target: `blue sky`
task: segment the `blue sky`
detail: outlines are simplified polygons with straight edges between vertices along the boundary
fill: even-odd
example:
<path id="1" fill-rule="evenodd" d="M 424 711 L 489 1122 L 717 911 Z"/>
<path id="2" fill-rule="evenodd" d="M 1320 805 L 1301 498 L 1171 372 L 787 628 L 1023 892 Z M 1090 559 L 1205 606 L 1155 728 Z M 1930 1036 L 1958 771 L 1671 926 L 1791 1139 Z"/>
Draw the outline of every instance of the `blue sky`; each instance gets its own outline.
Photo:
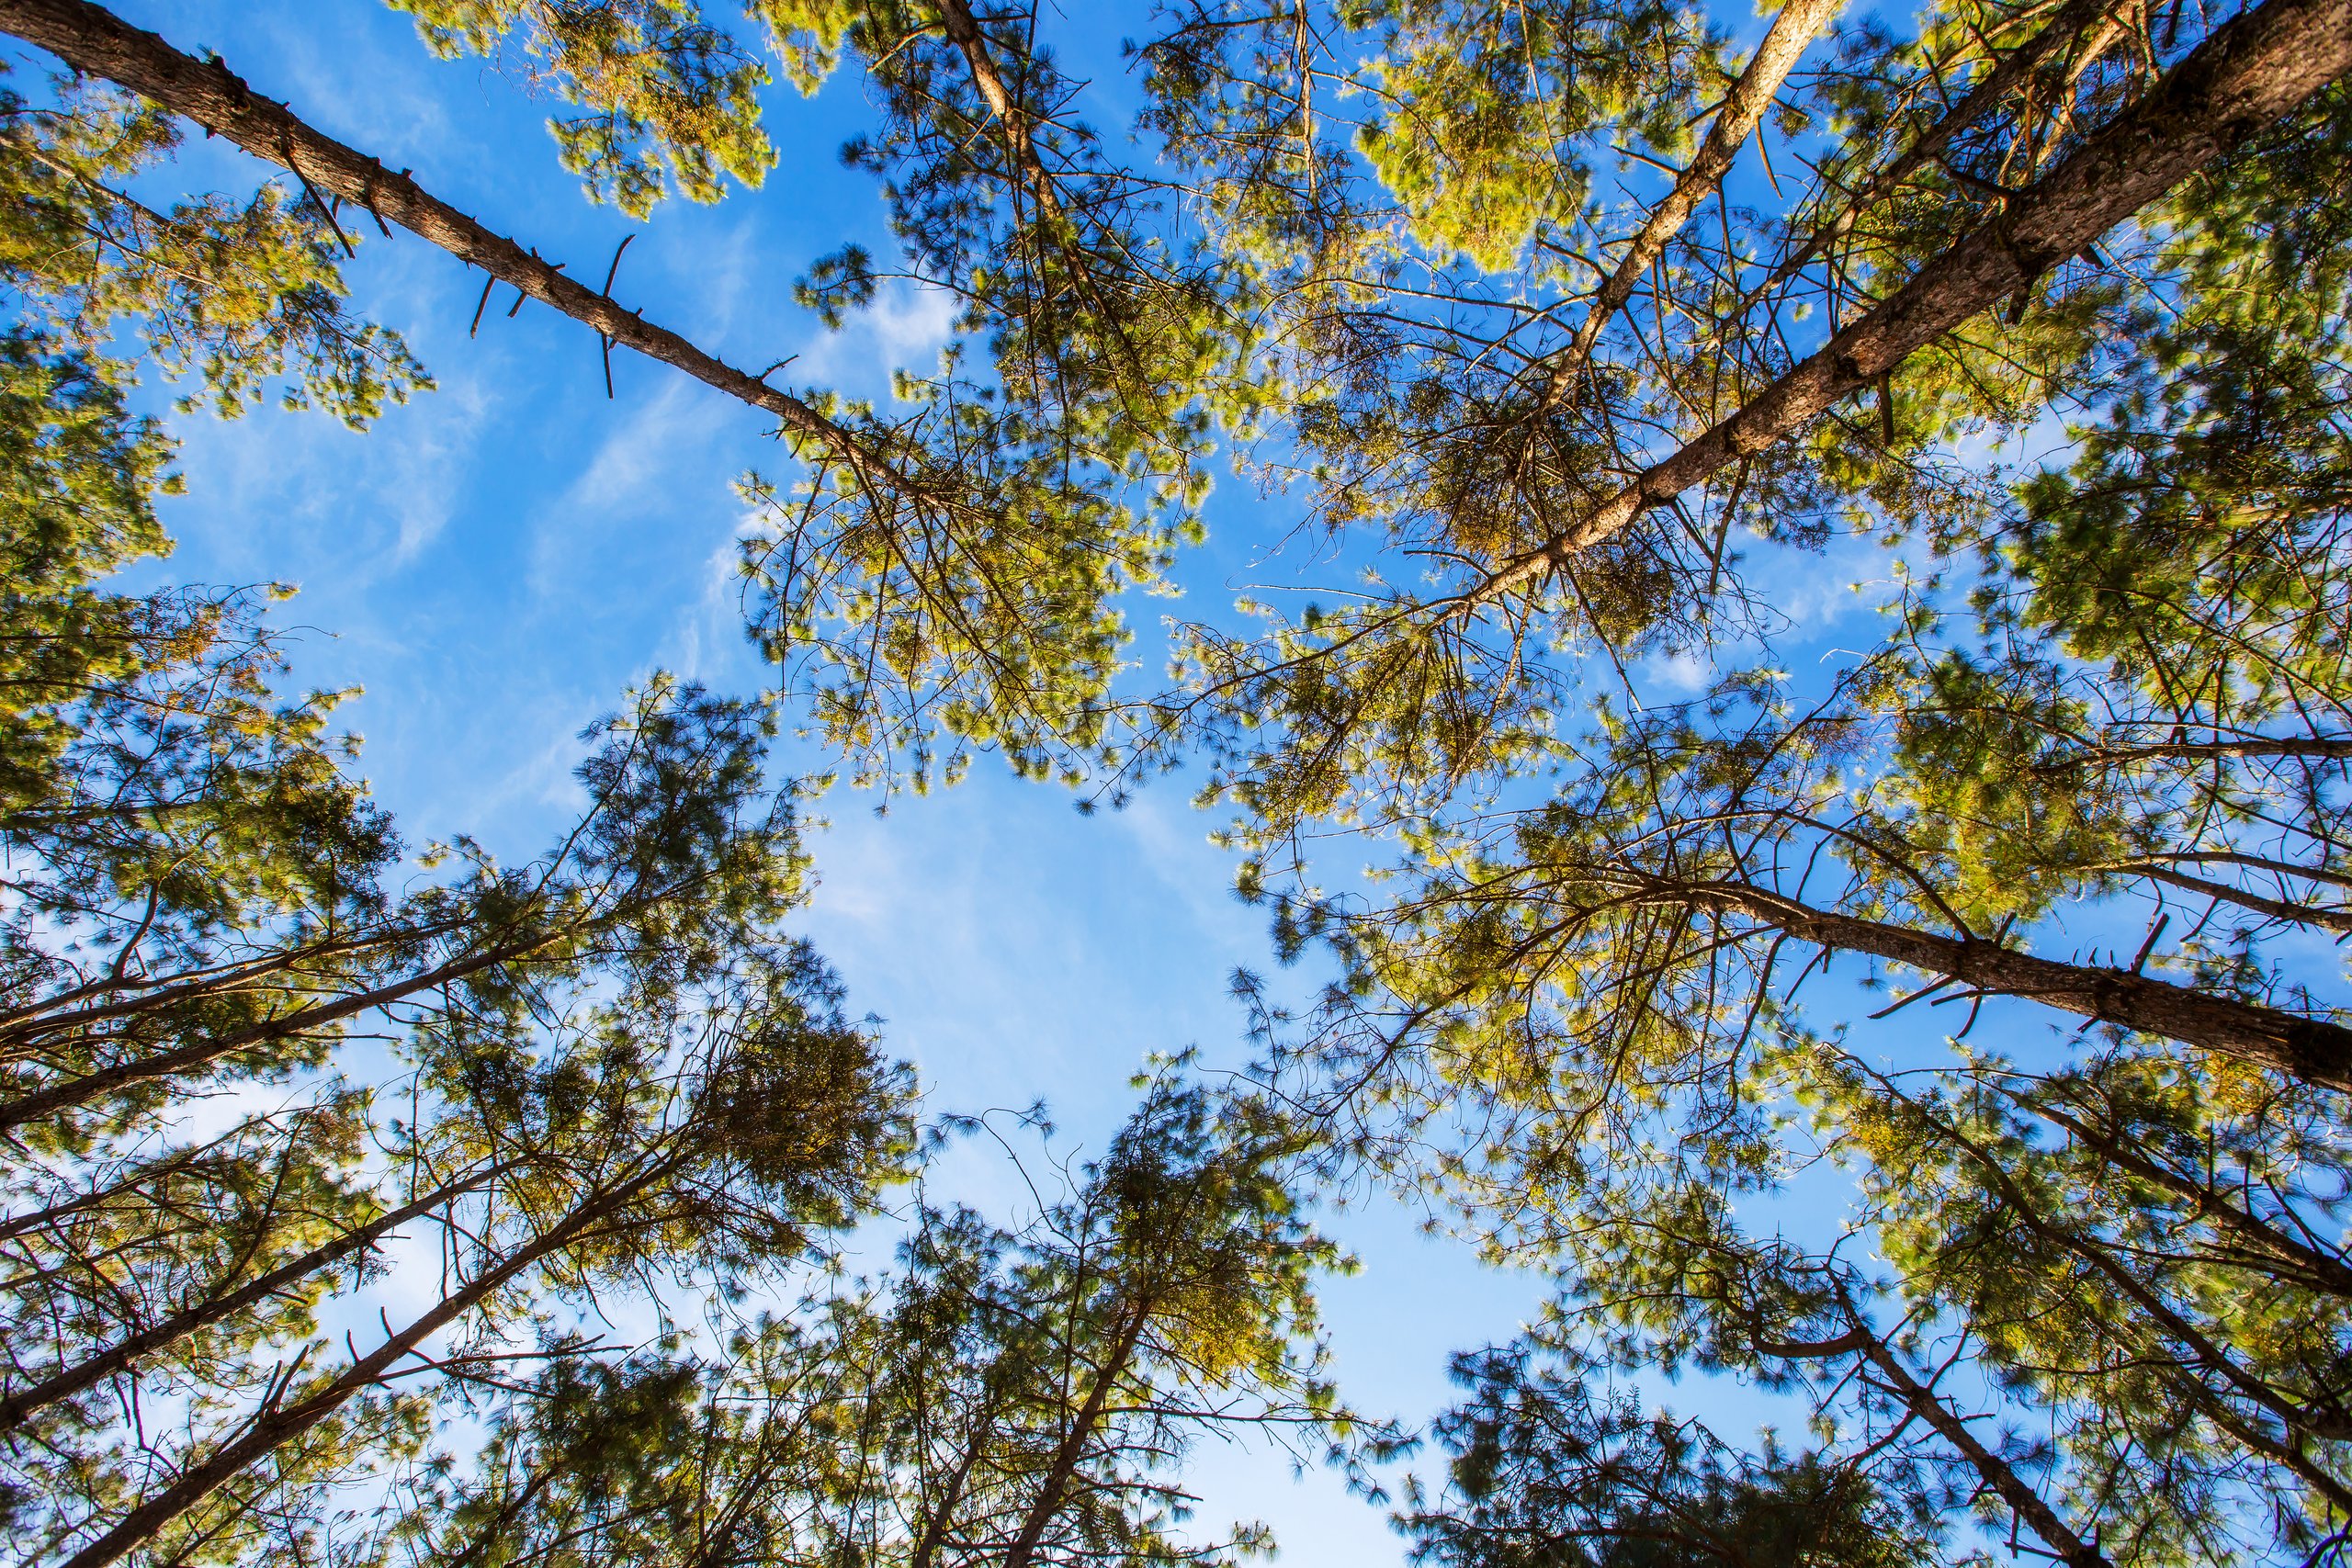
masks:
<path id="1" fill-rule="evenodd" d="M 732 545 L 745 514 L 730 483 L 747 467 L 782 467 L 759 415 L 669 370 L 619 352 L 607 401 L 593 334 L 534 304 L 509 320 L 502 289 L 471 342 L 466 330 L 482 279 L 421 242 L 368 232 L 348 276 L 365 312 L 402 331 L 440 385 L 362 436 L 317 415 L 175 416 L 189 492 L 166 513 L 180 551 L 149 575 L 175 581 L 297 583 L 298 680 L 366 690 L 347 714 L 366 739 L 362 769 L 413 840 L 467 831 L 505 859 L 529 857 L 572 811 L 579 729 L 655 667 L 747 694 L 771 678 L 741 636 Z M 831 825 L 812 840 L 821 879 L 806 928 L 923 1077 L 934 1107 L 967 1111 L 1047 1099 L 1069 1145 L 1095 1148 L 1133 1100 L 1127 1079 L 1148 1054 L 1200 1045 L 1207 1065 L 1239 1066 L 1249 1055 L 1227 976 L 1269 964 L 1262 917 L 1230 896 L 1232 869 L 1178 778 L 1151 786 L 1126 810 L 1082 818 L 1058 789 L 1016 782 L 984 761 L 961 786 L 872 813 L 873 800 L 838 792 L 818 808 Z M 597 276 L 630 223 L 586 202 L 557 163 L 539 107 L 477 63 L 435 61 L 404 20 L 370 0 L 122 0 L 117 9 L 187 50 L 214 49 L 257 89 L 583 276 Z M 889 254 L 875 189 L 834 157 L 863 107 L 846 78 L 809 104 L 779 90 L 771 124 L 784 159 L 764 187 L 710 209 L 666 204 L 627 252 L 616 294 L 741 366 L 801 356 L 784 378 L 885 398 L 892 366 L 927 366 L 946 333 L 944 302 L 899 287 L 838 336 L 791 305 L 790 282 L 817 256 L 853 238 Z M 1416 1213 L 1374 1201 L 1334 1221 L 1364 1269 L 1327 1290 L 1340 1380 L 1353 1403 L 1419 1424 L 1444 1402 L 1447 1352 L 1509 1337 L 1543 1294 L 1536 1280 L 1484 1270 L 1461 1246 L 1420 1235 Z M 1295 1483 L 1273 1455 L 1205 1445 L 1195 1477 L 1203 1526 L 1251 1516 L 1274 1524 L 1290 1562 L 1396 1562 L 1403 1545 L 1328 1472 Z M 1875 567 L 1866 556 L 1805 562 L 1779 585 L 1777 601 L 1827 646 L 1861 603 L 1845 585 Z M 1211 508 L 1215 542 L 1183 571 L 1197 593 L 1214 594 L 1244 568 L 1239 542 L 1266 534 L 1265 502 L 1236 483 Z M 187 186 L 250 185 L 254 172 L 237 153 L 197 139 L 182 164 Z M 951 1168 L 955 1193 L 987 1205 L 1015 1201 L 1011 1171 L 974 1153 Z M 1748 1404 L 1692 1389 L 1676 1399 L 1738 1430 Z M 1664 669 L 1661 683 L 1699 685 L 1703 671 Z"/>
<path id="2" fill-rule="evenodd" d="M 608 402 L 593 334 L 534 304 L 509 320 L 502 289 L 468 341 L 481 276 L 403 233 L 384 241 L 368 227 L 347 276 L 362 310 L 403 333 L 439 386 L 358 435 L 317 414 L 173 415 L 188 494 L 165 504 L 177 553 L 141 573 L 156 581 L 294 583 L 295 679 L 306 685 L 365 688 L 345 715 L 365 739 L 361 770 L 413 840 L 466 831 L 506 859 L 534 854 L 574 809 L 578 731 L 656 667 L 744 694 L 773 678 L 741 635 L 732 544 L 746 513 L 731 485 L 744 468 L 783 467 L 759 415 L 665 368 L 618 352 Z M 1267 967 L 1263 919 L 1231 896 L 1232 867 L 1178 776 L 1121 811 L 1080 817 L 1065 791 L 1015 781 L 985 762 L 959 787 L 890 806 L 840 790 L 816 808 L 831 824 L 812 840 L 820 881 L 805 927 L 944 1111 L 1049 1102 L 1064 1147 L 1096 1148 L 1133 1103 L 1128 1079 L 1148 1055 L 1199 1044 L 1209 1066 L 1244 1064 L 1243 1017 L 1227 989 L 1235 966 Z M 628 221 L 583 199 L 541 126 L 546 109 L 477 64 L 433 59 L 405 20 L 368 0 L 123 0 L 117 10 L 188 51 L 215 50 L 255 88 L 581 274 L 600 275 Z M 765 186 L 713 208 L 665 204 L 627 252 L 616 294 L 740 365 L 801 355 L 781 377 L 885 398 L 892 366 L 928 367 L 948 326 L 944 301 L 900 288 L 839 335 L 791 305 L 790 282 L 815 257 L 854 237 L 888 254 L 876 191 L 834 156 L 862 107 L 846 79 L 809 104 L 779 90 L 772 127 L 784 158 Z M 1486 1271 L 1459 1245 L 1422 1235 L 1416 1214 L 1376 1201 L 1334 1222 L 1365 1267 L 1325 1292 L 1344 1392 L 1361 1406 L 1420 1421 L 1444 1402 L 1447 1351 L 1510 1336 L 1542 1294 L 1535 1281 Z M 1295 1483 L 1279 1455 L 1206 1442 L 1194 1471 L 1202 1529 L 1252 1517 L 1273 1523 L 1290 1562 L 1399 1561 L 1403 1543 L 1328 1471 Z M 1019 1201 L 1012 1171 L 975 1149 L 934 1179 L 933 1190 L 1004 1210 Z M 253 164 L 197 136 L 175 177 L 187 189 L 251 187 Z M 1220 549 L 1197 567 L 1211 586 L 1228 567 Z M 1238 485 L 1224 510 L 1252 503 Z"/>

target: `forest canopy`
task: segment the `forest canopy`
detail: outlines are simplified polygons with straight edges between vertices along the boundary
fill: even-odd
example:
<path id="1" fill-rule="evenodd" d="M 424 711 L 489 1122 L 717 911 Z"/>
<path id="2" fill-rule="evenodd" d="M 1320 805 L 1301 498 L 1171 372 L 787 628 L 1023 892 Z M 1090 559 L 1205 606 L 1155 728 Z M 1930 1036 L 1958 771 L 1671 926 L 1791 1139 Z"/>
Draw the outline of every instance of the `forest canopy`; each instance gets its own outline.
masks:
<path id="1" fill-rule="evenodd" d="M 1645 0 L 1164 0 L 1101 18 L 943 0 L 391 0 L 448 85 L 526 97 L 583 198 L 640 223 L 673 202 L 760 204 L 817 151 L 790 130 L 801 96 L 847 94 L 887 243 L 822 234 L 743 337 L 852 331 L 901 288 L 950 302 L 945 348 L 876 400 L 762 371 L 615 297 L 623 257 L 571 257 L 239 74 L 266 71 L 85 0 L 0 0 L 0 1522 L 24 1562 L 956 1567 L 1227 1562 L 1272 1547 L 1261 1528 L 1195 1522 L 1187 1459 L 1213 1433 L 1338 1466 L 1421 1562 L 1461 1568 L 1958 1564 L 2023 1553 L 2084 1568 L 2341 1561 L 2352 1513 L 2352 0 L 1792 0 L 1768 16 Z M 301 690 L 275 584 L 155 583 L 185 421 L 321 418 L 379 432 L 435 383 L 353 276 L 362 245 L 483 273 L 473 321 L 533 301 L 593 344 L 721 393 L 779 457 L 741 479 L 740 599 L 767 689 L 731 694 L 650 670 L 577 743 L 575 815 L 528 861 L 502 864 L 465 821 L 402 827 L 368 790 L 335 692 Z M 1304 988 L 1238 976 L 1235 1074 L 1153 1058 L 1125 1127 L 1007 1217 L 939 1190 L 940 1150 L 1002 1136 L 1002 1116 L 934 1104 L 806 936 L 811 800 L 831 787 L 921 795 L 979 765 L 1103 807 L 1186 791 Z M 1316 1292 L 1346 1267 L 1327 1197 L 1406 1194 L 1481 1256 L 1542 1279 L 1549 1304 L 1510 1341 L 1457 1347 L 1458 1401 L 1420 1431 L 1351 1403 Z M 1866 562 L 1867 636 L 1812 641 L 1790 584 Z M 1765 1399 L 1774 1425 L 1689 1414 L 1722 1386 Z M 1102 1049 L 1131 1061 L 1180 1044 L 1107 1020 Z M 1213 534 L 1257 586 L 1204 586 Z"/>

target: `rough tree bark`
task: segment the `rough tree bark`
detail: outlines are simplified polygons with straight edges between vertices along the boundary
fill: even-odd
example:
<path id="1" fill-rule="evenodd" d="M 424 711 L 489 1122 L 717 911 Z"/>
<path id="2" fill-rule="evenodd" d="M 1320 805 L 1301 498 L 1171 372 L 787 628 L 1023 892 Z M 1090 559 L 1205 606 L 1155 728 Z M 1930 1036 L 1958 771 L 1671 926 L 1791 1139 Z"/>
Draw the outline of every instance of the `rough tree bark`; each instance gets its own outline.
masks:
<path id="1" fill-rule="evenodd" d="M 945 34 L 964 58 L 973 85 L 1001 122 L 1008 146 L 1046 215 L 1051 218 L 1062 217 L 1061 203 L 1053 178 L 1037 154 L 1026 115 L 1007 87 L 989 49 L 986 35 L 964 0 L 936 0 Z"/>
<path id="2" fill-rule="evenodd" d="M 2352 935 L 2352 907 L 2304 904 L 2275 898 L 2229 885 L 2181 874 L 2158 865 L 2135 866 L 2129 873 L 2197 896 L 2233 905 L 2274 919 L 2315 926 Z"/>
<path id="3" fill-rule="evenodd" d="M 1847 0 L 1789 0 L 1726 96 L 1700 147 L 1665 197 L 1651 209 L 1599 291 L 1572 340 L 1548 375 L 1547 405 L 1563 399 L 1577 381 L 1610 318 L 1630 299 L 1640 279 L 1703 200 L 1717 188 L 1748 136 L 1755 131 L 1786 76 L 1820 30 L 1842 10 Z"/>
<path id="4" fill-rule="evenodd" d="M 1979 1474 L 1987 1489 L 2002 1498 L 2058 1559 L 2073 1568 L 2111 1568 L 2108 1559 L 2092 1544 L 2084 1540 L 2032 1486 L 1983 1443 L 1963 1417 L 1943 1403 L 1931 1387 L 1920 1382 L 1869 1327 L 1859 1329 L 1861 1353 L 1912 1413 L 1952 1445 Z"/>
<path id="5" fill-rule="evenodd" d="M 2128 969 L 2056 962 L 1976 937 L 1954 937 L 1815 908 L 1761 887 L 1713 883 L 1687 884 L 1645 879 L 1645 898 L 1661 904 L 1737 912 L 1813 946 L 1869 954 L 1929 975 L 1959 980 L 1989 995 L 2021 997 L 2074 1015 L 2169 1038 L 2198 1048 L 2255 1063 L 2302 1081 L 2352 1092 L 2352 1029 L 2263 1005 L 2190 990 Z"/>
<path id="6" fill-rule="evenodd" d="M 66 1561 L 62 1568 L 107 1568 L 147 1541 L 252 1464 L 311 1429 L 364 1391 L 380 1382 L 397 1363 L 541 1259 L 561 1249 L 620 1210 L 666 1173 L 666 1167 L 656 1167 L 579 1206 L 553 1229 L 513 1253 L 387 1338 L 385 1343 L 313 1392 L 288 1404 L 265 1404 L 238 1436 L 130 1510 L 119 1521 Z"/>
<path id="7" fill-rule="evenodd" d="M 0 0 L 0 28 L 49 51 L 77 72 L 111 80 L 273 164 L 288 169 L 322 196 L 336 197 L 411 231 L 619 344 L 684 371 L 713 388 L 777 418 L 788 433 L 815 444 L 862 478 L 913 492 L 921 488 L 887 457 L 804 401 L 719 360 L 674 332 L 656 325 L 425 191 L 415 180 L 311 128 L 281 104 L 255 94 L 222 62 L 198 61 L 86 0 Z"/>
<path id="8" fill-rule="evenodd" d="M 71 1077 L 0 1104 L 0 1133 L 75 1109 L 130 1087 L 198 1070 L 237 1052 L 334 1024 L 427 989 L 456 982 L 501 964 L 521 959 L 558 940 L 553 934 L 525 943 L 504 945 L 452 961 L 368 991 L 299 1010 L 272 1020 Z"/>
<path id="9" fill-rule="evenodd" d="M 1114 1388 L 1126 1371 L 1151 1315 L 1148 1297 L 1136 1303 L 1073 1421 L 1051 1457 L 1041 1487 L 1003 1561 L 1003 1568 L 1030 1568 L 1049 1525 L 1061 1507 L 1078 1467 L 1104 1416 Z"/>
<path id="10" fill-rule="evenodd" d="M 2063 1130 L 2104 1162 L 2132 1178 L 2171 1193 L 2190 1206 L 2198 1218 L 2235 1238 L 2246 1260 L 2238 1266 L 2268 1269 L 2304 1287 L 2352 1299 L 2352 1267 L 2339 1255 L 2321 1250 L 2303 1238 L 2269 1223 L 2222 1194 L 2226 1176 L 2200 1181 L 2184 1176 L 2134 1146 L 2124 1134 L 2054 1107 L 2047 1101 L 2005 1087 L 2002 1090 L 2021 1111 Z"/>
<path id="11" fill-rule="evenodd" d="M 42 1408 L 69 1398 L 212 1325 L 223 1322 L 381 1240 L 396 1229 L 494 1179 L 516 1162 L 506 1161 L 469 1175 L 306 1253 L 231 1292 L 183 1310 L 119 1340 L 107 1348 L 0 1398 L 0 1434 L 12 1430 Z"/>
<path id="12" fill-rule="evenodd" d="M 2113 6 L 2116 0 L 2072 0 L 2030 39 L 2004 56 L 1960 101 L 1848 197 L 1833 220 L 1819 227 L 1788 251 L 1768 274 L 1745 293 L 1730 315 L 1738 318 L 1776 286 L 1794 276 L 1853 227 L 1862 213 L 1938 157 L 1961 132 L 1974 125 L 2024 82 L 2054 51 L 2073 40 Z"/>
<path id="13" fill-rule="evenodd" d="M 1736 412 L 1635 478 L 1607 502 L 1542 545 L 1498 566 L 1451 603 L 1474 604 L 1548 575 L 1742 457 L 1762 453 L 1959 324 L 2018 290 L 2203 166 L 2245 142 L 2352 67 L 2352 0 L 2269 0 L 2214 32 L 2135 106 L 2120 115 L 2037 184 L 2008 198 L 2004 213 L 1982 224 Z"/>

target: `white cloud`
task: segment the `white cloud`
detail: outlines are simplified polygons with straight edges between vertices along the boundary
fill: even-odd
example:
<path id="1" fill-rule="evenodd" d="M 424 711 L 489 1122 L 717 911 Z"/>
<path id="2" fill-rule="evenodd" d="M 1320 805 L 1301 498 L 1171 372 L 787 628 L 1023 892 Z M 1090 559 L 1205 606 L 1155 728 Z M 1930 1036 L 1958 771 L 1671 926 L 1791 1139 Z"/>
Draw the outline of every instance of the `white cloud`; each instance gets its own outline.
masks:
<path id="1" fill-rule="evenodd" d="M 732 691 L 753 689 L 766 684 L 772 673 L 744 634 L 745 584 L 740 571 L 742 540 L 759 530 L 763 523 L 757 512 L 745 513 L 735 531 L 714 546 L 703 560 L 699 592 L 681 605 L 656 662 L 682 678 Z"/>
<path id="2" fill-rule="evenodd" d="M 1678 695 L 1690 695 L 1705 690 L 1714 678 L 1714 667 L 1712 661 L 1688 650 L 1649 660 L 1641 668 L 1644 685 L 1655 685 Z"/>
<path id="3" fill-rule="evenodd" d="M 957 308 L 955 296 L 945 290 L 901 279 L 884 282 L 871 306 L 853 316 L 839 332 L 820 332 L 801 352 L 793 368 L 797 379 L 829 385 L 837 384 L 855 396 L 887 396 L 888 372 L 899 369 L 928 373 L 952 335 Z"/>
<path id="4" fill-rule="evenodd" d="M 1872 538 L 1852 537 L 1839 540 L 1819 553 L 1774 549 L 1760 569 L 1747 573 L 1748 589 L 1786 621 L 1792 632 L 1823 634 L 1849 616 L 1872 611 L 1886 596 L 1875 590 L 1891 583 L 1899 556 Z"/>
<path id="5" fill-rule="evenodd" d="M 956 297 L 943 289 L 921 285 L 895 283 L 882 292 L 865 316 L 871 322 L 873 336 L 887 363 L 895 367 L 922 368 L 949 341 L 956 312 Z"/>
<path id="6" fill-rule="evenodd" d="M 577 475 L 537 516 L 532 542 L 529 590 L 536 600 L 558 598 L 582 573 L 596 567 L 593 557 L 605 533 L 655 517 L 670 517 L 678 511 L 684 476 L 692 489 L 709 486 L 713 470 L 712 432 L 702 388 L 682 377 L 664 377 L 651 396 L 624 410 L 606 434 L 577 466 Z"/>
<path id="7" fill-rule="evenodd" d="M 596 449 L 560 502 L 562 512 L 584 511 L 605 515 L 637 509 L 668 489 L 654 482 L 675 472 L 683 449 L 693 446 L 694 424 L 687 417 L 699 388 L 683 378 L 666 377 L 651 398 L 635 410 Z"/>

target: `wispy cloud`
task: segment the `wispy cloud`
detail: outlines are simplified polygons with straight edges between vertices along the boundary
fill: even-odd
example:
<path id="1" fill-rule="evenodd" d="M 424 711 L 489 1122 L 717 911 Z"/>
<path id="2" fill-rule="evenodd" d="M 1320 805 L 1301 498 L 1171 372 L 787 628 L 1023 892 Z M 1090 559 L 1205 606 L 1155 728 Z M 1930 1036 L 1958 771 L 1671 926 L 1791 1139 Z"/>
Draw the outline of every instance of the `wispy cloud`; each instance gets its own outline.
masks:
<path id="1" fill-rule="evenodd" d="M 794 368 L 797 379 L 837 388 L 854 396 L 887 397 L 890 373 L 899 369 L 928 373 L 951 337 L 956 312 L 956 299 L 947 291 L 901 279 L 886 281 L 871 306 L 851 317 L 839 332 L 820 332 L 801 352 Z"/>
<path id="2" fill-rule="evenodd" d="M 654 391 L 611 423 L 607 434 L 575 464 L 576 477 L 535 513 L 530 580 L 532 597 L 544 601 L 561 597 L 582 575 L 598 570 L 595 555 L 610 534 L 674 515 L 682 493 L 710 487 L 713 468 L 712 435 L 700 388 L 682 378 L 665 377 Z"/>
<path id="3" fill-rule="evenodd" d="M 1640 671 L 1642 683 L 1678 696 L 1690 695 L 1705 690 L 1714 678 L 1715 670 L 1713 661 L 1687 650 L 1646 660 Z"/>
<path id="4" fill-rule="evenodd" d="M 740 570 L 741 541 L 759 525 L 755 515 L 747 514 L 736 531 L 711 549 L 704 560 L 700 596 L 680 607 L 673 626 L 664 639 L 660 663 L 679 676 L 727 690 L 747 688 L 762 682 L 766 673 L 744 635 L 744 582 Z"/>
<path id="5" fill-rule="evenodd" d="M 288 418 L 266 408 L 232 423 L 201 418 L 178 421 L 179 459 L 194 506 L 173 506 L 170 522 L 213 570 L 242 579 L 332 577 L 336 594 L 350 599 L 413 563 L 438 540 L 456 513 L 470 472 L 476 429 L 488 403 L 480 381 L 461 371 L 404 409 L 391 411 L 366 435 L 350 433 L 322 414 Z"/>

